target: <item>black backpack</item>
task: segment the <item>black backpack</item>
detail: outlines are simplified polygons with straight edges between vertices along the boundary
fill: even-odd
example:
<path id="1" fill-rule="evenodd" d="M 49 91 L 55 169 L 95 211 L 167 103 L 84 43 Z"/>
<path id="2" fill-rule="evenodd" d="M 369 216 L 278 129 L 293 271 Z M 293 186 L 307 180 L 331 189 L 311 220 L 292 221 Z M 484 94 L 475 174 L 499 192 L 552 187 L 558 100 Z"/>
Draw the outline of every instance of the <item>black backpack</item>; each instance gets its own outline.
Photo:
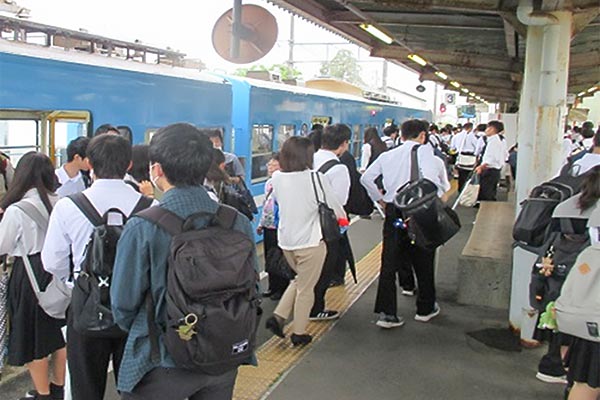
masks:
<path id="1" fill-rule="evenodd" d="M 551 224 L 553 212 L 557 205 L 576 194 L 580 192 L 584 180 L 587 174 L 577 175 L 574 166 L 574 160 L 570 159 L 568 163 L 563 167 L 558 177 L 533 188 L 528 198 L 521 203 L 522 208 L 517 218 L 513 228 L 513 238 L 517 246 L 527 249 L 536 249 L 543 245 Z"/>
<path id="2" fill-rule="evenodd" d="M 222 203 L 232 207 L 244 215 L 252 222 L 254 218 L 254 215 L 258 213 L 258 209 L 251 193 L 241 177 L 239 183 L 235 184 L 231 183 L 223 183 L 220 192 L 219 197 Z"/>
<path id="3" fill-rule="evenodd" d="M 86 196 L 82 193 L 78 193 L 68 196 L 94 227 L 93 231 L 86 246 L 85 255 L 81 270 L 73 288 L 70 310 L 73 320 L 73 327 L 83 335 L 92 337 L 117 338 L 126 335 L 114 322 L 111 308 L 110 293 L 110 286 L 115 258 L 117 244 L 123 230 L 124 225 L 108 225 L 108 215 L 112 213 L 121 214 L 125 225 L 127 218 L 122 211 L 116 208 L 111 208 L 101 217 L 97 211 Z M 142 196 L 132 211 L 132 215 L 152 205 L 153 199 Z"/>
<path id="4" fill-rule="evenodd" d="M 340 161 L 348 168 L 351 182 L 349 195 L 347 203 L 344 208 L 348 214 L 360 215 L 361 216 L 369 215 L 373 212 L 374 208 L 373 202 L 370 198 L 366 190 L 360 182 L 361 174 L 357 171 L 354 159 L 349 152 L 346 152 L 340 156 Z M 327 164 L 326 162 L 319 171 L 324 173 L 323 169 Z M 375 159 L 372 155 L 371 160 Z"/>
<path id="5" fill-rule="evenodd" d="M 590 239 L 588 234 L 572 234 L 566 235 L 556 232 L 550 234 L 546 242 L 540 250 L 539 256 L 533 266 L 531 276 L 529 291 L 530 305 L 539 311 L 544 312 L 548 303 L 556 300 L 559 296 L 565 280 L 581 251 L 590 245 Z M 547 256 L 552 257 L 554 268 L 550 277 L 540 273 L 542 257 Z"/>
<path id="6" fill-rule="evenodd" d="M 151 292 L 147 294 L 148 322 L 153 360 L 159 360 L 158 338 L 162 332 L 167 351 L 178 367 L 198 371 L 212 375 L 219 375 L 248 362 L 256 346 L 256 331 L 260 309 L 257 288 L 259 277 L 254 268 L 254 241 L 245 234 L 232 229 L 239 212 L 230 207 L 221 205 L 215 214 L 203 212 L 194 214 L 183 220 L 173 213 L 159 206 L 149 208 L 136 215 L 157 225 L 172 236 L 170 255 L 168 260 L 165 326 L 159 327 L 154 320 L 155 308 Z M 211 217 L 209 224 L 203 229 L 195 229 L 195 220 Z"/>

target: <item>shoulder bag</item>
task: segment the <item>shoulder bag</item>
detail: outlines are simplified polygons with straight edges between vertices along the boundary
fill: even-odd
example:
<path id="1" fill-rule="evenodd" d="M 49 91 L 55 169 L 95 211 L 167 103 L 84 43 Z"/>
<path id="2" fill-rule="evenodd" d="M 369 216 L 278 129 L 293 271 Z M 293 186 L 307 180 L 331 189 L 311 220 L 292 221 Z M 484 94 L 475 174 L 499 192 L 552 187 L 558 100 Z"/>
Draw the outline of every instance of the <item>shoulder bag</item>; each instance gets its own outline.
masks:
<path id="1" fill-rule="evenodd" d="M 341 235 L 336 215 L 332 209 L 328 206 L 324 190 L 323 189 L 322 183 L 318 173 L 312 172 L 311 175 L 311 179 L 315 196 L 318 206 L 319 218 L 324 242 L 333 242 L 341 239 Z M 315 182 L 315 175 L 323 196 L 323 200 L 321 201 L 318 194 Z"/>

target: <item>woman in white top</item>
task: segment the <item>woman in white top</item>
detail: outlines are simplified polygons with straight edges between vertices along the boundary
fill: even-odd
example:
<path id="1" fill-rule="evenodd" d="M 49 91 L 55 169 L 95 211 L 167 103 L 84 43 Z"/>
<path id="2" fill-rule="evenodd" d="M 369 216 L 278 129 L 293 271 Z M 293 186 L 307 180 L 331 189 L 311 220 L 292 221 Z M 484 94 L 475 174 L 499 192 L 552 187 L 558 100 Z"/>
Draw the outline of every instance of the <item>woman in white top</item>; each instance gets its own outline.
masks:
<path id="1" fill-rule="evenodd" d="M 313 180 L 321 179 L 323 193 L 316 182 L 319 199 L 325 198 L 327 203 L 334 211 L 339 220 L 347 217 L 328 181 L 322 174 L 312 171 L 314 148 L 310 140 L 303 137 L 291 137 L 283 145 L 280 154 L 281 171 L 275 173 L 272 178 L 273 194 L 279 206 L 278 243 L 291 267 L 297 274 L 284 293 L 272 316 L 266 322 L 266 327 L 278 336 L 284 338 L 283 327 L 293 309 L 294 313 L 291 340 L 294 345 L 307 345 L 313 338 L 305 332 L 314 300 L 314 287 L 320 276 L 326 254 L 326 249 L 322 234 L 316 197 Z"/>
<path id="2" fill-rule="evenodd" d="M 359 170 L 362 174 L 375 160 L 379 155 L 387 150 L 387 146 L 381 139 L 375 127 L 370 127 L 365 130 L 364 135 L 364 143 L 362 147 L 361 154 L 360 166 Z"/>
<path id="3" fill-rule="evenodd" d="M 5 210 L 0 226 L 0 254 L 7 254 L 16 258 L 8 285 L 8 313 L 10 324 L 8 364 L 18 366 L 27 365 L 36 390 L 32 393 L 34 399 L 62 399 L 66 364 L 66 350 L 61 328 L 64 324 L 64 320 L 57 320 L 47 315 L 39 305 L 24 266 L 23 257 L 28 257 L 41 290 L 44 290 L 53 277 L 43 269 L 40 255 L 46 234 L 16 203 L 27 202 L 36 207 L 42 215 L 48 216 L 58 198 L 53 192 L 55 188 L 55 179 L 54 168 L 49 158 L 41 153 L 31 152 L 24 155 L 18 163 L 12 185 L 0 203 L 0 208 Z M 53 355 L 53 382 L 50 381 L 49 367 L 50 355 Z"/>

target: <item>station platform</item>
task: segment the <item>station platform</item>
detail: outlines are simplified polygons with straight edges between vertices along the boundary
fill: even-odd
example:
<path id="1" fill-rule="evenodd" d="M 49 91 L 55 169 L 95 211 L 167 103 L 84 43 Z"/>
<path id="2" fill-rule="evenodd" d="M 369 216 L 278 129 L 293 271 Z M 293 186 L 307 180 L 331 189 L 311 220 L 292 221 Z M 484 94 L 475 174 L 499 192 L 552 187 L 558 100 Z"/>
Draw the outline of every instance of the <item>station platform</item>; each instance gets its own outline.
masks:
<path id="1" fill-rule="evenodd" d="M 457 291 L 459 275 L 459 258 L 471 234 L 477 210 L 460 208 L 458 212 L 463 226 L 459 234 L 440 250 L 436 278 L 441 314 L 428 323 L 414 322 L 415 298 L 400 296 L 398 312 L 407 320 L 403 327 L 389 330 L 380 329 L 375 324 L 376 316 L 373 312 L 379 263 L 382 219 L 376 215 L 370 220 L 360 219 L 348 231 L 358 264 L 359 284 L 354 284 L 348 274 L 345 287 L 328 290 L 328 306 L 344 311 L 339 321 L 310 323 L 309 331 L 317 336 L 314 342 L 303 349 L 292 348 L 290 341 L 274 337 L 261 326 L 259 333 L 259 368 L 241 367 L 233 397 L 237 400 L 307 400 L 338 399 L 343 400 L 376 399 L 380 400 L 413 399 L 491 399 L 561 399 L 563 386 L 543 383 L 535 379 L 537 365 L 544 348 L 506 352 L 491 348 L 470 337 L 467 333 L 487 328 L 508 329 L 508 310 L 467 305 L 457 303 Z M 24 375 L 0 387 L 0 400 L 18 399 L 30 386 L 28 375 Z M 111 376 L 105 400 L 119 399 Z M 268 317 L 276 303 L 266 298 L 262 304 Z"/>

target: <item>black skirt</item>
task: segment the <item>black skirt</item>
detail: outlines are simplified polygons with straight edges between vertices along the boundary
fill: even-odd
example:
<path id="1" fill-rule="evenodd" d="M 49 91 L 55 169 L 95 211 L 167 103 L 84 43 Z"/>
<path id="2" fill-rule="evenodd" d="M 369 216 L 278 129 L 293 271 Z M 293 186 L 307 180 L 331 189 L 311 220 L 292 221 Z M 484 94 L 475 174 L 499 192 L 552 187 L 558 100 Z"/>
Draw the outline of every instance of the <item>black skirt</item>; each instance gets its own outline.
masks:
<path id="1" fill-rule="evenodd" d="M 566 364 L 569 368 L 568 373 L 568 378 L 569 382 L 578 382 L 585 383 L 591 387 L 596 388 L 600 387 L 600 342 L 594 342 L 575 337 L 570 347 L 567 355 Z"/>
<path id="2" fill-rule="evenodd" d="M 39 305 L 31 285 L 22 259 L 16 257 L 8 284 L 8 312 L 10 327 L 8 347 L 8 364 L 15 366 L 21 366 L 34 360 L 42 359 L 59 349 L 65 347 L 65 343 L 61 329 L 65 324 L 64 320 L 55 319 L 46 314 Z M 40 289 L 44 290 L 53 277 L 43 269 L 40 254 L 29 255 L 30 261 Z"/>

